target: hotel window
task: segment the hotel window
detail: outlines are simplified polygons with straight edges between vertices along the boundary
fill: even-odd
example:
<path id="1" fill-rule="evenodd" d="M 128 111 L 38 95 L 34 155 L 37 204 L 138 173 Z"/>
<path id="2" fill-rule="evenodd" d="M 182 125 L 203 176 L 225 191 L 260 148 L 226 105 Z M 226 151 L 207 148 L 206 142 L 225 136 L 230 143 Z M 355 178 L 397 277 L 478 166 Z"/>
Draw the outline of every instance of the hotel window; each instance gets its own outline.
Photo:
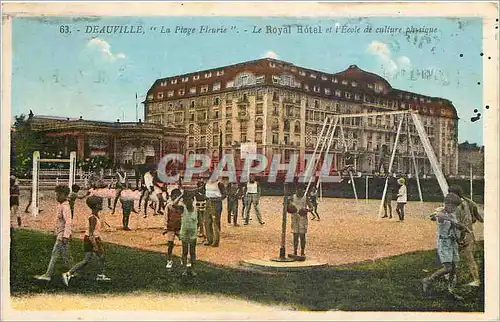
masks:
<path id="1" fill-rule="evenodd" d="M 189 92 L 191 93 L 189 94 L 196 94 L 196 87 L 191 87 Z"/>
<path id="2" fill-rule="evenodd" d="M 256 143 L 261 144 L 262 144 L 262 140 L 263 142 L 262 137 L 263 137 L 262 132 L 256 132 L 255 135 L 255 139 Z"/>
<path id="3" fill-rule="evenodd" d="M 171 90 L 167 92 L 167 97 L 173 97 L 174 96 L 174 92 L 175 91 Z"/>
<path id="4" fill-rule="evenodd" d="M 263 98 L 264 92 L 262 90 L 258 90 L 256 94 L 256 100 L 258 101 L 263 100 Z"/>
<path id="5" fill-rule="evenodd" d="M 178 92 L 179 95 L 184 95 L 185 93 L 185 89 L 180 89 Z"/>
<path id="6" fill-rule="evenodd" d="M 201 136 L 200 139 L 200 146 L 202 147 L 206 147 L 206 136 Z"/>
<path id="7" fill-rule="evenodd" d="M 300 72 L 299 70 L 299 75 L 304 76 L 307 74 L 305 72 L 301 70 Z"/>
<path id="8" fill-rule="evenodd" d="M 182 82 L 188 82 L 189 78 L 190 77 L 183 77 L 182 80 Z"/>
<path id="9" fill-rule="evenodd" d="M 348 85 L 348 81 L 346 80 L 344 80 L 340 83 L 342 83 L 342 85 Z"/>
<path id="10" fill-rule="evenodd" d="M 355 100 L 360 100 L 361 98 L 359 94 L 355 94 Z"/>
<path id="11" fill-rule="evenodd" d="M 228 81 L 226 84 L 226 88 L 230 88 L 234 87 L 234 81 Z"/>
<path id="12" fill-rule="evenodd" d="M 325 88 L 324 91 L 326 95 L 330 95 L 331 94 L 331 90 L 329 88 Z"/>
<path id="13" fill-rule="evenodd" d="M 327 80 L 327 77 L 324 75 L 322 75 L 321 78 L 323 80 Z"/>
<path id="14" fill-rule="evenodd" d="M 165 81 L 164 81 L 160 83 L 160 86 L 163 87 L 167 86 L 167 82 Z"/>
<path id="15" fill-rule="evenodd" d="M 279 136 L 279 134 L 277 133 L 273 133 L 272 136 L 272 144 L 278 144 Z"/>
<path id="16" fill-rule="evenodd" d="M 190 108 L 195 108 L 195 102 L 193 99 L 190 103 Z"/>
<path id="17" fill-rule="evenodd" d="M 345 92 L 345 98 L 351 98 L 351 93 L 347 92 Z"/>
<path id="18" fill-rule="evenodd" d="M 154 99 L 154 95 L 148 95 L 147 99 L 149 100 L 153 100 Z"/>
<path id="19" fill-rule="evenodd" d="M 177 79 L 173 79 L 172 81 L 171 79 L 171 84 L 177 84 Z"/>
<path id="20" fill-rule="evenodd" d="M 219 146 L 219 135 L 213 135 L 212 140 L 212 146 Z"/>
<path id="21" fill-rule="evenodd" d="M 319 107 L 319 101 L 318 100 L 314 100 L 314 107 L 317 108 Z"/>
<path id="22" fill-rule="evenodd" d="M 306 83 L 304 86 L 304 89 L 308 91 L 309 89 L 309 87 Z"/>
<path id="23" fill-rule="evenodd" d="M 271 68 L 275 68 L 276 66 L 274 62 L 270 62 L 269 65 Z"/>
<path id="24" fill-rule="evenodd" d="M 164 92 L 158 92 L 157 97 L 158 99 L 162 99 L 164 94 L 162 93 Z"/>
<path id="25" fill-rule="evenodd" d="M 201 89 L 201 93 L 205 93 L 208 92 L 208 85 L 204 85 L 206 86 L 202 86 Z"/>
<path id="26" fill-rule="evenodd" d="M 314 92 L 320 92 L 320 87 L 315 85 L 313 88 Z"/>
<path id="27" fill-rule="evenodd" d="M 224 70 L 219 70 L 221 71 L 217 71 L 217 76 L 221 76 L 224 75 Z"/>
<path id="28" fill-rule="evenodd" d="M 337 78 L 333 78 L 332 81 L 334 83 L 338 83 L 338 79 Z"/>
<path id="29" fill-rule="evenodd" d="M 264 83 L 264 76 L 257 76 L 256 79 L 256 84 L 259 84 Z"/>
<path id="30" fill-rule="evenodd" d="M 273 84 L 278 84 L 280 81 L 280 77 L 278 76 L 273 75 L 272 78 Z"/>
<path id="31" fill-rule="evenodd" d="M 256 114 L 258 115 L 262 115 L 263 113 L 263 105 L 262 103 L 258 103 L 257 105 L 256 103 Z"/>
<path id="32" fill-rule="evenodd" d="M 213 89 L 211 90 L 216 91 L 220 90 L 221 86 L 221 83 L 219 82 L 213 84 Z"/>
<path id="33" fill-rule="evenodd" d="M 367 84 L 367 86 L 369 89 L 373 89 L 374 88 L 373 84 Z"/>
<path id="34" fill-rule="evenodd" d="M 193 80 L 199 80 L 200 76 L 199 75 L 195 75 L 194 77 L 193 75 Z"/>
<path id="35" fill-rule="evenodd" d="M 257 118 L 255 122 L 255 130 L 263 130 L 263 122 L 262 118 Z"/>
<path id="36" fill-rule="evenodd" d="M 340 90 L 336 90 L 335 93 L 335 94 L 337 97 L 341 97 L 342 95 L 341 91 Z"/>
<path id="37" fill-rule="evenodd" d="M 188 147 L 193 147 L 194 145 L 194 137 L 189 137 L 188 140 Z"/>
<path id="38" fill-rule="evenodd" d="M 353 81 L 354 82 L 351 82 L 352 87 L 357 87 L 357 83 Z"/>
<path id="39" fill-rule="evenodd" d="M 196 114 L 192 113 L 190 115 L 190 121 L 195 121 L 195 115 Z"/>
<path id="40" fill-rule="evenodd" d="M 206 78 L 210 78 L 212 76 L 211 72 L 207 72 L 209 73 L 205 73 L 204 77 Z"/>
<path id="41" fill-rule="evenodd" d="M 173 104 L 171 103 L 169 103 L 169 108 L 173 108 Z"/>
<path id="42" fill-rule="evenodd" d="M 227 106 L 226 109 L 226 117 L 231 117 L 232 115 L 232 108 L 231 106 Z"/>
<path id="43" fill-rule="evenodd" d="M 188 132 L 190 134 L 194 134 L 194 124 L 190 124 L 188 128 L 189 129 Z"/>
<path id="44" fill-rule="evenodd" d="M 294 130 L 295 133 L 300 133 L 300 121 L 296 121 L 295 123 Z"/>
<path id="45" fill-rule="evenodd" d="M 220 99 L 219 97 L 215 97 L 213 103 L 213 105 L 218 106 L 220 105 Z"/>
<path id="46" fill-rule="evenodd" d="M 228 145 L 232 145 L 232 134 L 226 134 L 225 137 L 225 144 Z"/>
<path id="47" fill-rule="evenodd" d="M 316 79 L 316 75 L 312 73 L 310 75 L 311 78 Z"/>
<path id="48" fill-rule="evenodd" d="M 183 121 L 183 113 L 181 112 L 179 113 L 175 113 L 175 122 L 178 123 Z"/>
<path id="49" fill-rule="evenodd" d="M 283 76 L 282 75 L 281 80 L 282 85 L 287 86 L 292 86 L 293 82 L 293 81 L 291 76 Z"/>

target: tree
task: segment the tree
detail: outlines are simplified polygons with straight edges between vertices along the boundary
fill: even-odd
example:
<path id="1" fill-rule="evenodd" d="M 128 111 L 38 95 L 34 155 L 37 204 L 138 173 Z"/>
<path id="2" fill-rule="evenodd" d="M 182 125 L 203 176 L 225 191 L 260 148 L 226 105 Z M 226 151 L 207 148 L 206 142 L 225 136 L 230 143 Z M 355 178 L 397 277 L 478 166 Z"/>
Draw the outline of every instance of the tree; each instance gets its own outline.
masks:
<path id="1" fill-rule="evenodd" d="M 43 134 L 37 131 L 32 129 L 31 119 L 26 117 L 26 115 L 22 114 L 15 117 L 15 121 L 11 130 L 11 170 L 19 177 L 29 177 L 32 167 L 32 160 L 33 152 L 39 150 L 44 143 L 45 139 Z"/>

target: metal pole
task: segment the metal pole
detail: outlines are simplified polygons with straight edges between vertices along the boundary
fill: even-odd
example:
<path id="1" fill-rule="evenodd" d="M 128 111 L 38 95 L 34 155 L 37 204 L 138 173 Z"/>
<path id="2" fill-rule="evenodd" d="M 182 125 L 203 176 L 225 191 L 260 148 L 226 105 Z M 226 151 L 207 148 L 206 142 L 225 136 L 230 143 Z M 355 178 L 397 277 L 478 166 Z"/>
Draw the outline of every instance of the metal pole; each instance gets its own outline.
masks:
<path id="1" fill-rule="evenodd" d="M 473 176 L 472 165 L 472 161 L 470 164 L 470 199 L 473 200 Z"/>
<path id="2" fill-rule="evenodd" d="M 351 170 L 348 170 L 350 179 L 355 197 L 356 201 L 358 201 L 358 197 L 356 188 L 353 176 Z M 348 149 L 342 125 L 338 125 L 340 126 L 340 128 L 341 139 L 346 152 Z"/>
<path id="3" fill-rule="evenodd" d="M 368 194 L 369 190 L 368 192 L 369 186 L 369 179 L 367 175 L 365 178 L 365 195 L 366 203 L 368 203 L 368 198 L 369 200 Z"/>
<path id="4" fill-rule="evenodd" d="M 398 129 L 396 135 L 395 141 L 392 153 L 388 171 L 389 174 L 392 173 L 392 168 L 395 156 L 400 134 L 403 121 L 404 117 L 401 117 L 401 119 L 398 125 Z M 383 206 L 385 199 L 387 191 L 388 185 L 388 181 L 389 177 L 387 175 L 385 182 L 382 198 L 379 208 L 379 212 L 378 216 L 379 220 L 382 215 L 383 210 Z"/>
<path id="5" fill-rule="evenodd" d="M 410 147 L 411 151 L 411 155 L 413 163 L 416 178 L 419 195 L 420 203 L 420 208 L 422 216 L 424 216 L 423 203 L 423 198 L 421 188 L 418 171 L 418 168 L 415 156 L 413 144 L 413 139 L 412 139 L 409 127 L 409 123 L 408 116 L 406 116 L 407 120 L 407 133 Z"/>
<path id="6" fill-rule="evenodd" d="M 281 245 L 279 255 L 280 259 L 286 258 L 286 232 L 287 212 L 287 199 L 288 189 L 286 181 L 284 184 L 283 210 L 282 208 L 282 226 Z"/>

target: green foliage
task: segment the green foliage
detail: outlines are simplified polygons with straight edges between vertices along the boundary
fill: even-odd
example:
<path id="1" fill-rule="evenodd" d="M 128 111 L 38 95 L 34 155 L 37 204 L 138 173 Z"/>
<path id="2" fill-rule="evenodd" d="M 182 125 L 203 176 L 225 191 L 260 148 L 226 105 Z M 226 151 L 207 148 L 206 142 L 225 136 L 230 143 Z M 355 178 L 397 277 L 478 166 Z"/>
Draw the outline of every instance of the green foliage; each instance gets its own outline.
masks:
<path id="1" fill-rule="evenodd" d="M 111 168 L 113 164 L 112 159 L 106 156 L 94 156 L 96 157 L 87 158 L 83 160 L 78 160 L 77 162 L 77 166 L 80 167 L 85 171 L 94 171 L 92 172 L 102 169 L 106 169 Z"/>
<path id="2" fill-rule="evenodd" d="M 18 177 L 29 177 L 32 166 L 32 157 L 34 151 L 40 150 L 44 143 L 44 136 L 39 132 L 32 129 L 30 120 L 23 114 L 15 117 L 15 121 L 12 128 L 11 135 L 11 168 Z"/>
<path id="3" fill-rule="evenodd" d="M 12 242 L 10 274 L 11 290 L 13 296 L 26 296 L 34 293 L 105 294 L 129 294 L 133 292 L 154 292 L 159 294 L 192 293 L 234 296 L 249 300 L 270 304 L 280 304 L 300 310 L 322 311 L 329 310 L 360 311 L 449 311 L 484 312 L 484 288 L 473 289 L 463 286 L 458 289 L 458 294 L 464 297 L 464 301 L 456 301 L 446 296 L 446 286 L 444 282 L 437 283 L 432 289 L 432 298 L 423 297 L 421 291 L 421 279 L 437 268 L 435 251 L 416 252 L 379 260 L 318 270 L 272 274 L 218 266 L 199 260 L 193 265 L 199 276 L 193 279 L 182 279 L 178 257 L 174 261 L 174 271 L 165 271 L 165 255 L 161 253 L 145 251 L 106 243 L 106 274 L 113 279 L 108 283 L 95 282 L 96 262 L 88 266 L 80 277 L 75 277 L 67 289 L 59 276 L 64 271 L 61 263 L 56 268 L 56 277 L 49 284 L 36 282 L 32 276 L 45 272 L 55 238 L 49 235 L 34 231 L 21 229 L 14 232 Z M 83 258 L 82 241 L 74 239 L 71 243 L 72 257 L 76 260 Z M 482 243 L 477 245 L 476 255 L 481 267 L 484 256 Z M 461 283 L 468 282 L 464 276 L 463 263 L 460 271 Z"/>

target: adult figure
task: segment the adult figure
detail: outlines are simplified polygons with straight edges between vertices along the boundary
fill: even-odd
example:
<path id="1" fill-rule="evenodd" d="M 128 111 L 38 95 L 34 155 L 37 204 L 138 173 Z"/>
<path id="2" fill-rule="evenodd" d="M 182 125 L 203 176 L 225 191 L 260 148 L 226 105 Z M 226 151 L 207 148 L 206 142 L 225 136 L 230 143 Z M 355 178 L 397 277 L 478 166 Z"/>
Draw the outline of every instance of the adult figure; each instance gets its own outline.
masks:
<path id="1" fill-rule="evenodd" d="M 256 180 L 254 175 L 250 175 L 249 182 L 245 186 L 244 190 L 245 200 L 244 198 L 245 206 L 244 225 L 248 225 L 249 221 L 249 215 L 252 203 L 254 205 L 255 213 L 260 224 L 263 225 L 264 223 L 262 219 L 259 207 L 259 201 L 261 193 L 261 189 L 259 184 Z"/>
<path id="2" fill-rule="evenodd" d="M 226 196 L 226 190 L 223 182 L 220 181 L 217 173 L 214 173 L 208 180 L 205 185 L 206 208 L 205 213 L 205 226 L 206 240 L 204 244 L 206 246 L 218 247 L 220 242 L 221 219 L 222 207 L 222 201 Z"/>
<path id="3" fill-rule="evenodd" d="M 128 179 L 127 174 L 121 166 L 119 166 L 115 174 L 116 183 L 115 188 L 116 186 L 116 195 L 113 203 L 113 207 L 112 214 L 114 214 L 118 200 L 119 200 L 121 191 L 128 188 Z"/>
<path id="4" fill-rule="evenodd" d="M 197 183 L 197 187 L 195 195 L 195 199 L 196 203 L 195 203 L 198 214 L 198 231 L 199 229 L 198 237 L 207 239 L 206 238 L 206 236 L 204 226 L 206 206 L 206 200 L 205 183 L 203 179 L 201 177 Z"/>
<path id="5" fill-rule="evenodd" d="M 479 213 L 477 204 L 464 196 L 462 188 L 456 185 L 449 188 L 449 192 L 457 195 L 461 198 L 461 203 L 458 207 L 455 214 L 459 223 L 467 227 L 470 231 L 464 230 L 460 230 L 459 233 L 458 244 L 460 257 L 467 265 L 469 272 L 472 277 L 472 281 L 467 285 L 475 287 L 480 286 L 479 269 L 474 257 L 475 238 L 473 232 L 473 224 L 478 221 L 482 223 L 484 222 L 483 218 Z"/>
<path id="6" fill-rule="evenodd" d="M 404 221 L 405 211 L 404 213 L 404 208 L 407 202 L 407 191 L 406 182 L 404 178 L 399 178 L 397 182 L 400 185 L 397 196 L 397 204 L 396 211 L 399 217 L 399 221 Z"/>

